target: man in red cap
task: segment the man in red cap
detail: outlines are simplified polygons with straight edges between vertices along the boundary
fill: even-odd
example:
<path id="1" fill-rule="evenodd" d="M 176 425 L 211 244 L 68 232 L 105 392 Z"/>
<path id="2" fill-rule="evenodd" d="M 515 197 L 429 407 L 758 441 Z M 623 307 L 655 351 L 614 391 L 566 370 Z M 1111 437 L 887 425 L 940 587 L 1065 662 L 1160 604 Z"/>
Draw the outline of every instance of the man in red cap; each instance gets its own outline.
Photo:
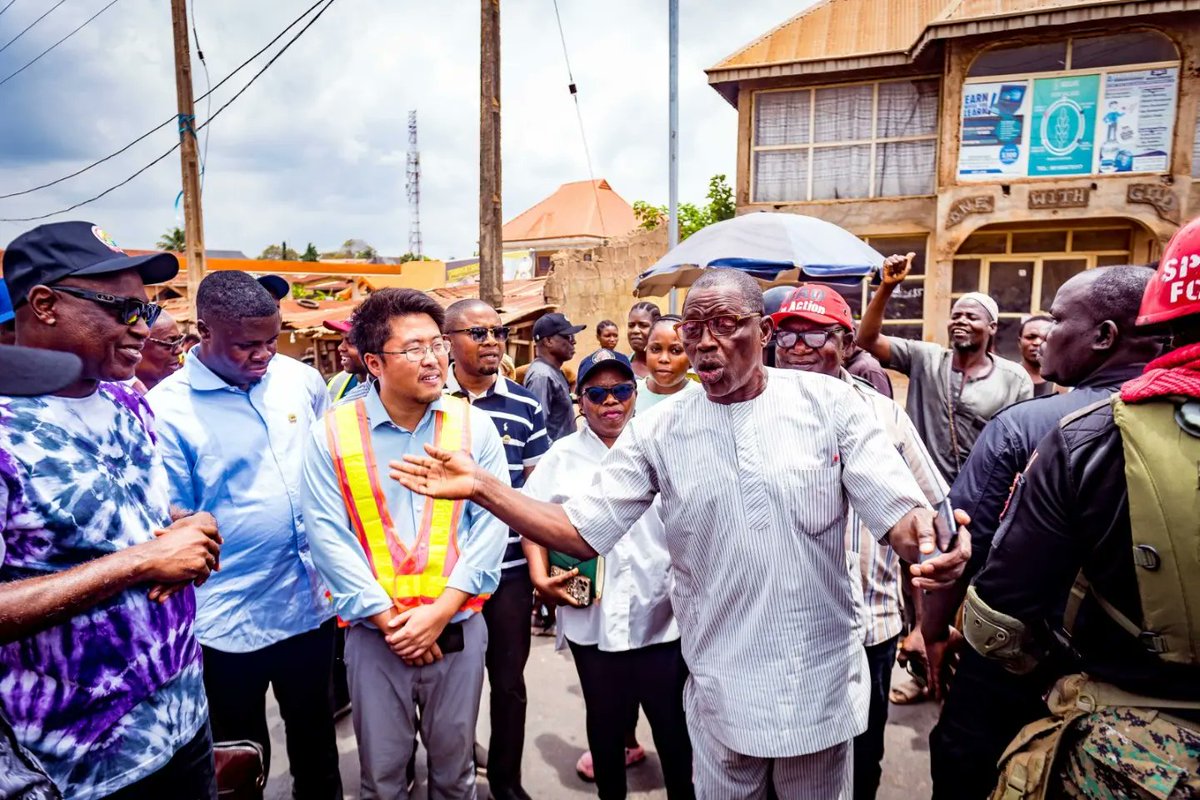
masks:
<path id="1" fill-rule="evenodd" d="M 1047 698 L 1051 716 L 1028 725 L 1004 754 L 999 792 L 1023 786 L 1021 797 L 1200 797 L 1200 530 L 1196 522 L 1200 501 L 1200 295 L 1200 219 L 1175 234 L 1144 294 L 1138 325 L 1173 335 L 1176 350 L 1149 363 L 1144 373 L 1124 384 L 1119 393 L 1065 417 L 1040 443 L 1014 488 L 987 561 L 968 592 L 964 613 L 964 636 L 976 651 L 1023 675 L 1041 666 L 1060 676 Z"/>
<path id="2" fill-rule="evenodd" d="M 773 343 L 775 367 L 824 374 L 849 384 L 870 410 L 905 461 L 930 505 L 948 513 L 947 497 L 949 489 L 904 410 L 865 380 L 852 376 L 844 366 L 854 341 L 852 312 L 842 296 L 830 288 L 814 284 L 801 284 L 791 291 L 771 317 L 775 324 Z M 880 779 L 892 671 L 902 627 L 900 588 L 900 562 L 894 550 L 871 536 L 856 513 L 849 515 L 846 533 L 846 549 L 853 573 L 861 579 L 865 609 L 863 638 L 870 672 L 871 691 L 867 730 L 855 738 L 853 755 L 854 799 L 869 800 L 875 797 Z"/>
<path id="3" fill-rule="evenodd" d="M 367 381 L 367 371 L 359 352 L 350 339 L 351 320 L 346 320 L 325 320 L 323 324 L 326 329 L 341 334 L 342 338 L 337 349 L 340 359 L 341 371 L 333 376 L 328 382 L 331 403 L 337 403 L 346 398 L 347 394 Z"/>

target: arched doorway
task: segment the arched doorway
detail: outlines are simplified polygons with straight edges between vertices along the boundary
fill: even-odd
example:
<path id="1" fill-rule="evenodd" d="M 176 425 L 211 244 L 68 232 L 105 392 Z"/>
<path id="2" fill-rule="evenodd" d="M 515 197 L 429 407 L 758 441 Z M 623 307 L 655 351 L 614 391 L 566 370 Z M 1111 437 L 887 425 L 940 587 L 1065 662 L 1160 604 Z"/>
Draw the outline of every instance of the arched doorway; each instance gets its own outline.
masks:
<path id="1" fill-rule="evenodd" d="M 1033 223 L 985 226 L 971 234 L 958 249 L 953 259 L 951 290 L 952 302 L 968 292 L 981 291 L 993 297 L 999 306 L 1000 316 L 997 335 L 997 350 L 1003 357 L 1018 358 L 1017 339 L 1021 322 L 1029 315 L 1048 311 L 1056 292 L 1067 279 L 1080 272 L 1100 266 L 1134 263 L 1135 254 L 1147 250 L 1143 241 L 1148 234 L 1141 226 L 1126 219 L 1113 218 L 1055 223 Z"/>

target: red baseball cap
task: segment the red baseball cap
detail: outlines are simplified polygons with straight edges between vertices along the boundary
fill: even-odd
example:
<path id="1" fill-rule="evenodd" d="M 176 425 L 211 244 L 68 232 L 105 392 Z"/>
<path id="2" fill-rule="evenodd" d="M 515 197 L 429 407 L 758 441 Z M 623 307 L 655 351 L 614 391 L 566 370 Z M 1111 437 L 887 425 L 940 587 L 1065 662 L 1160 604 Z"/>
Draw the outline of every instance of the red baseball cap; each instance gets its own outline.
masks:
<path id="1" fill-rule="evenodd" d="M 324 320 L 323 325 L 326 329 L 343 334 L 349 333 L 352 325 L 350 320 Z"/>
<path id="2" fill-rule="evenodd" d="M 1179 317 L 1200 313 L 1200 218 L 1196 218 L 1180 229 L 1167 244 L 1155 275 L 1150 281 L 1145 290 L 1137 322 L 1139 326 L 1165 322 Z"/>
<path id="3" fill-rule="evenodd" d="M 795 318 L 823 324 L 839 324 L 852 331 L 854 327 L 853 319 L 849 305 L 839 293 L 825 286 L 814 284 L 799 284 L 788 296 L 781 305 L 778 311 L 769 316 L 778 325 L 786 319 Z"/>

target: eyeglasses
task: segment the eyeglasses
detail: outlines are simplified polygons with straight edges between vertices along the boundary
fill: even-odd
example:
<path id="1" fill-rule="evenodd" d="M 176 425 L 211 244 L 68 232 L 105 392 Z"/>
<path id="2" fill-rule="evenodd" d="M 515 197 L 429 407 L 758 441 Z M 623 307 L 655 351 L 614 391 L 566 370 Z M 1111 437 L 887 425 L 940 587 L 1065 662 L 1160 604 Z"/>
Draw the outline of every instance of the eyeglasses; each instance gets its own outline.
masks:
<path id="1" fill-rule="evenodd" d="M 508 326 L 491 326 L 493 327 L 476 326 L 467 328 L 451 330 L 449 333 L 468 333 L 474 342 L 481 343 L 486 342 L 489 332 L 497 342 L 502 342 L 507 340 L 510 330 Z"/>
<path id="2" fill-rule="evenodd" d="M 592 403 L 598 405 L 603 403 L 610 394 L 619 402 L 623 403 L 628 401 L 634 394 L 636 390 L 636 384 L 629 382 L 625 382 L 608 387 L 596 386 L 587 387 L 582 393 L 584 397 Z"/>
<path id="3" fill-rule="evenodd" d="M 151 337 L 147 337 L 148 341 L 163 347 L 172 351 L 184 349 L 184 344 L 186 339 L 186 335 L 181 335 L 170 339 L 162 339 Z"/>
<path id="4" fill-rule="evenodd" d="M 791 349 L 801 340 L 808 349 L 815 350 L 824 347 L 828 340 L 838 333 L 838 330 L 816 330 L 800 332 L 784 331 L 777 331 L 774 338 L 775 344 L 784 349 Z"/>
<path id="5" fill-rule="evenodd" d="M 148 326 L 152 326 L 162 312 L 162 307 L 157 304 L 133 298 L 95 292 L 75 287 L 57 285 L 52 287 L 54 291 L 91 301 L 112 310 L 120 323 L 129 326 L 135 325 L 140 317 Z"/>
<path id="6" fill-rule="evenodd" d="M 744 320 L 763 316 L 759 313 L 743 315 L 721 315 L 699 320 L 685 320 L 675 324 L 674 329 L 683 341 L 696 342 L 702 338 L 705 328 L 715 337 L 728 337 L 734 334 Z"/>
<path id="7" fill-rule="evenodd" d="M 439 338 L 426 345 L 417 345 L 411 346 L 401 351 L 379 351 L 377 355 L 402 355 L 410 362 L 416 363 L 421 362 L 429 352 L 438 358 L 447 355 L 449 351 L 449 345 L 445 338 Z"/>

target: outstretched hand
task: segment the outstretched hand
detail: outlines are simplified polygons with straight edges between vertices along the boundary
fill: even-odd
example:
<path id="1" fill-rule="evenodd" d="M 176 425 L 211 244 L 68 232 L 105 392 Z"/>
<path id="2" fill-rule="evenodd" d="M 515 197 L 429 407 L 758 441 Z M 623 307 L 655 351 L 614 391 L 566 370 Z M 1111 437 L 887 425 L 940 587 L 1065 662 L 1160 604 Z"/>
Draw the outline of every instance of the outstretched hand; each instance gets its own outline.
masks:
<path id="1" fill-rule="evenodd" d="M 473 494 L 477 480 L 475 463 L 466 451 L 449 452 L 427 443 L 424 447 L 429 456 L 405 455 L 403 461 L 389 461 L 389 476 L 411 491 L 440 499 L 469 499 Z"/>
<path id="2" fill-rule="evenodd" d="M 888 257 L 884 260 L 881 270 L 881 280 L 884 285 L 897 285 L 903 282 L 910 272 L 912 262 L 916 255 L 913 251 L 903 255 L 896 254 Z"/>

